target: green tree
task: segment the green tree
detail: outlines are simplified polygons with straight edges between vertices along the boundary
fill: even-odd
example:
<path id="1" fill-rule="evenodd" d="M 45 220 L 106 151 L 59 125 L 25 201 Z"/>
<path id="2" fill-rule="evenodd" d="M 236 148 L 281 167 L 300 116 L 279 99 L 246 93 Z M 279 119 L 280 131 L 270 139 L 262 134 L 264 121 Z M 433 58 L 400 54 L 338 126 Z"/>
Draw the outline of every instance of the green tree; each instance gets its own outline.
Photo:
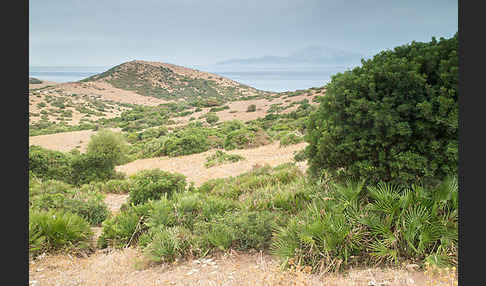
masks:
<path id="1" fill-rule="evenodd" d="M 310 143 L 306 149 L 306 153 L 312 174 L 319 175 L 325 170 L 338 178 L 352 177 L 366 179 L 374 183 L 380 181 L 410 184 L 422 180 L 430 183 L 457 172 L 458 154 L 458 39 L 457 34 L 451 38 L 436 40 L 426 43 L 413 42 L 378 54 L 371 59 L 362 61 L 362 66 L 333 76 L 327 87 L 326 95 L 322 97 L 319 108 L 309 118 L 306 140 Z"/>

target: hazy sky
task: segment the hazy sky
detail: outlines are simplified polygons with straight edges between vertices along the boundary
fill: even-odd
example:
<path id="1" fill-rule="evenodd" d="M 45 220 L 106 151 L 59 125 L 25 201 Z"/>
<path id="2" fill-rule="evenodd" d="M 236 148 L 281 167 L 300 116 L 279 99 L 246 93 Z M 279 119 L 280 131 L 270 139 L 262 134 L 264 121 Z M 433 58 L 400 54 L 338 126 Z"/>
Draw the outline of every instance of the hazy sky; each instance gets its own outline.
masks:
<path id="1" fill-rule="evenodd" d="M 310 45 L 317 45 L 346 50 L 368 55 L 412 41 L 430 41 L 431 37 L 451 37 L 458 29 L 458 0 L 366 0 L 362 1 L 340 0 L 141 0 L 29 0 L 29 61 L 31 66 L 110 66 L 134 59 L 167 62 L 182 65 L 202 65 L 235 58 L 259 57 L 265 55 L 284 56 Z"/>

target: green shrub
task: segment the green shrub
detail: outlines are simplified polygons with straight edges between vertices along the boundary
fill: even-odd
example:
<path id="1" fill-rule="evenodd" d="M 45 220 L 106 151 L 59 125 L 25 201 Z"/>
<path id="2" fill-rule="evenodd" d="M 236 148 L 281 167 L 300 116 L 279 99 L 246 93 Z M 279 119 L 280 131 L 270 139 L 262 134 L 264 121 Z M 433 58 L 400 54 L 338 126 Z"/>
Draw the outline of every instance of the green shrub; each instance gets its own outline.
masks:
<path id="1" fill-rule="evenodd" d="M 40 178 L 46 180 L 50 179 L 66 181 L 71 175 L 72 170 L 70 164 L 70 156 L 61 152 L 45 149 L 39 146 L 29 146 L 29 172 L 31 172 Z"/>
<path id="2" fill-rule="evenodd" d="M 111 159 L 108 159 L 101 154 L 85 153 L 87 154 L 81 154 L 72 157 L 71 162 L 71 166 L 72 172 L 70 182 L 76 185 L 86 184 L 93 181 L 100 181 L 107 180 L 114 177 L 115 175 L 114 165 Z"/>
<path id="3" fill-rule="evenodd" d="M 104 192 L 109 193 L 124 194 L 129 193 L 131 187 L 131 183 L 129 180 L 117 179 L 113 179 L 109 180 L 103 185 L 102 190 Z"/>
<path id="4" fill-rule="evenodd" d="M 210 146 L 208 140 L 208 136 L 205 131 L 199 128 L 195 127 L 189 127 L 179 132 L 168 138 L 164 145 L 164 151 L 166 155 L 171 156 L 178 156 L 204 152 L 208 150 Z"/>
<path id="5" fill-rule="evenodd" d="M 98 225 L 108 217 L 109 211 L 103 200 L 103 196 L 95 190 L 78 189 L 70 185 L 63 182 L 53 180 L 49 180 L 44 182 L 33 182 L 29 187 L 29 204 L 31 210 L 42 211 L 54 210 L 71 212 L 80 216 L 85 219 L 92 225 Z"/>
<path id="6" fill-rule="evenodd" d="M 98 246 L 102 248 L 109 246 L 120 248 L 130 244 L 135 244 L 139 237 L 146 229 L 144 223 L 148 215 L 152 208 L 152 203 L 147 203 L 134 206 L 129 206 L 125 208 L 121 208 L 119 213 L 103 222 L 102 225 L 103 226 L 102 233 L 98 239 Z"/>
<path id="7" fill-rule="evenodd" d="M 133 175 L 130 179 L 132 185 L 130 189 L 129 198 L 129 202 L 135 204 L 135 205 L 145 203 L 150 199 L 155 200 L 159 199 L 165 194 L 169 197 L 171 197 L 173 193 L 183 191 L 186 186 L 186 177 L 181 174 L 167 172 L 157 169 L 152 170 L 145 170 Z"/>
<path id="8" fill-rule="evenodd" d="M 63 250 L 76 251 L 89 249 L 89 240 L 92 235 L 89 224 L 84 219 L 77 215 L 72 213 L 52 210 L 53 211 L 29 211 L 29 253 L 35 255 L 48 251 Z"/>
<path id="9" fill-rule="evenodd" d="M 228 133 L 224 140 L 223 147 L 224 145 L 224 149 L 229 150 L 237 149 L 252 148 L 264 145 L 271 143 L 271 139 L 269 135 L 264 131 L 259 129 L 255 130 L 251 130 L 247 127 L 243 128 L 237 129 Z"/>
<path id="10" fill-rule="evenodd" d="M 101 158 L 108 164 L 118 165 L 124 163 L 124 156 L 128 149 L 128 146 L 124 138 L 120 133 L 116 133 L 109 130 L 100 130 L 90 138 L 90 142 L 88 144 L 86 153 L 94 157 Z"/>
<path id="11" fill-rule="evenodd" d="M 451 174 L 457 173 L 458 159 L 458 39 L 457 33 L 453 38 L 436 41 L 434 37 L 431 42 L 425 43 L 412 42 L 411 44 L 397 47 L 393 50 L 380 52 L 371 59 L 362 62 L 362 66 L 333 76 L 331 81 L 326 87 L 326 96 L 322 97 L 319 109 L 309 118 L 307 156 L 311 173 L 318 176 L 325 169 L 338 179 L 350 177 L 367 179 L 371 183 L 382 181 L 409 185 L 420 180 L 433 184 Z"/>
<path id="12" fill-rule="evenodd" d="M 301 143 L 303 141 L 303 137 L 298 135 L 294 133 L 288 133 L 280 138 L 280 146 L 287 146 L 289 145 Z"/>
<path id="13" fill-rule="evenodd" d="M 272 231 L 275 226 L 275 214 L 268 212 L 256 212 L 238 211 L 240 212 L 229 213 L 223 216 L 219 216 L 208 222 L 202 221 L 197 222 L 194 227 L 194 232 L 205 240 L 211 246 L 221 250 L 226 250 L 230 247 L 240 250 L 259 249 L 263 249 L 269 245 L 271 241 Z"/>
<path id="14" fill-rule="evenodd" d="M 170 262 L 174 261 L 176 257 L 183 255 L 186 252 L 190 245 L 191 232 L 183 227 L 178 226 L 170 228 L 163 228 L 158 231 L 154 232 L 152 240 L 148 246 L 143 250 L 149 259 L 155 262 Z"/>
<path id="15" fill-rule="evenodd" d="M 205 113 L 206 122 L 210 124 L 212 124 L 218 121 L 219 119 L 219 118 L 216 114 L 212 113 L 207 113 L 206 115 Z"/>
<path id="16" fill-rule="evenodd" d="M 247 107 L 247 112 L 255 112 L 256 110 L 256 105 L 254 104 L 252 104 Z"/>
<path id="17" fill-rule="evenodd" d="M 168 134 L 168 130 L 165 126 L 161 126 L 161 127 L 154 128 L 150 128 L 143 131 L 144 132 L 139 133 L 139 137 L 142 141 L 143 140 L 151 138 L 158 138 L 162 136 L 164 136 Z"/>
<path id="18" fill-rule="evenodd" d="M 219 150 L 215 150 L 217 151 L 213 154 L 207 157 L 206 158 L 205 166 L 208 168 L 219 165 L 227 163 L 231 163 L 240 161 L 241 160 L 246 160 L 243 156 L 235 154 L 228 154 L 223 152 Z"/>

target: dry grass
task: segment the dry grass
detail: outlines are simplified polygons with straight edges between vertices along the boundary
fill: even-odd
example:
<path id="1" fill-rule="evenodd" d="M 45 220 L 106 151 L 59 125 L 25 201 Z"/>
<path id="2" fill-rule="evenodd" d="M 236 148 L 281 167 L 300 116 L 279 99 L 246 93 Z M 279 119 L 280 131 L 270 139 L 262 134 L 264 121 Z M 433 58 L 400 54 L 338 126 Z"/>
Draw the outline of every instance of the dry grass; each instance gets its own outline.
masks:
<path id="1" fill-rule="evenodd" d="M 209 258 L 191 259 L 184 261 L 177 261 L 173 264 L 152 264 L 147 261 L 140 250 L 132 248 L 109 252 L 99 251 L 88 257 L 83 258 L 64 255 L 49 255 L 34 262 L 30 261 L 29 270 L 29 277 L 31 282 L 36 281 L 35 285 L 239 285 L 333 285 L 338 286 L 349 285 L 457 285 L 457 276 L 447 284 L 438 284 L 442 280 L 447 279 L 447 275 L 430 276 L 428 273 L 404 268 L 383 268 L 351 269 L 343 273 L 310 274 L 303 268 L 293 268 L 289 271 L 280 270 L 278 261 L 270 255 L 262 253 L 239 253 L 232 251 Z"/>
<path id="2" fill-rule="evenodd" d="M 41 110 L 60 109 L 46 102 L 46 96 L 50 96 L 54 98 L 63 98 L 69 100 L 73 105 L 84 106 L 88 109 L 94 110 L 88 107 L 88 100 L 102 100 L 110 109 L 105 109 L 102 116 L 92 115 L 88 118 L 91 120 L 96 120 L 102 118 L 113 118 L 119 116 L 123 111 L 128 109 L 126 107 L 116 106 L 111 102 L 107 101 L 111 99 L 109 99 L 98 97 L 93 94 L 80 94 L 68 89 L 62 88 L 68 85 L 73 85 L 77 83 L 69 83 L 65 84 L 59 84 L 53 87 L 39 91 L 29 92 L 29 113 L 40 113 Z M 79 124 L 81 119 L 87 115 L 82 113 L 72 107 L 67 107 L 63 110 L 72 112 L 72 117 L 65 118 L 67 125 L 75 125 Z M 29 115 L 29 123 L 31 124 L 40 121 L 40 115 L 36 117 Z M 49 114 L 48 117 L 49 121 L 54 122 L 60 122 L 56 119 L 57 115 Z M 47 105 L 41 109 L 36 105 L 41 102 Z M 76 93 L 80 95 L 75 97 L 69 96 Z"/>
<path id="3" fill-rule="evenodd" d="M 205 168 L 206 157 L 213 154 L 216 150 L 212 150 L 202 153 L 176 157 L 162 157 L 143 159 L 137 160 L 121 166 L 117 166 L 116 170 L 124 173 L 130 175 L 142 170 L 153 169 L 159 168 L 159 169 L 171 172 L 177 172 L 183 174 L 188 177 L 188 181 L 193 181 L 197 187 L 209 179 L 217 178 L 221 178 L 238 175 L 242 173 L 250 171 L 254 165 L 263 165 L 268 164 L 273 167 L 293 160 L 294 152 L 302 150 L 308 143 L 301 143 L 284 147 L 279 147 L 279 141 L 274 143 L 251 149 L 226 151 L 230 154 L 237 154 L 243 156 L 246 160 L 233 163 L 216 166 L 209 168 Z"/>

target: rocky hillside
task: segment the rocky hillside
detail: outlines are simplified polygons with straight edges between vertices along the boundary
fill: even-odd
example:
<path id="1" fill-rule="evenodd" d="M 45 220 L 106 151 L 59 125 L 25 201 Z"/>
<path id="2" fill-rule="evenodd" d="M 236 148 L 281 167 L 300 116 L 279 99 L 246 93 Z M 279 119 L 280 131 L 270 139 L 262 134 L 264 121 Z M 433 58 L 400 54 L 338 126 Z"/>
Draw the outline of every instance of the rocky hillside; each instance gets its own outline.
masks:
<path id="1" fill-rule="evenodd" d="M 134 92 L 140 95 L 153 97 L 166 100 L 183 99 L 187 101 L 201 101 L 209 106 L 216 105 L 229 101 L 248 98 L 260 98 L 272 94 L 269 92 L 261 91 L 251 87 L 217 75 L 171 64 L 136 60 L 121 64 L 110 69 L 105 72 L 81 80 L 81 82 L 105 82 L 111 84 L 113 87 Z"/>

